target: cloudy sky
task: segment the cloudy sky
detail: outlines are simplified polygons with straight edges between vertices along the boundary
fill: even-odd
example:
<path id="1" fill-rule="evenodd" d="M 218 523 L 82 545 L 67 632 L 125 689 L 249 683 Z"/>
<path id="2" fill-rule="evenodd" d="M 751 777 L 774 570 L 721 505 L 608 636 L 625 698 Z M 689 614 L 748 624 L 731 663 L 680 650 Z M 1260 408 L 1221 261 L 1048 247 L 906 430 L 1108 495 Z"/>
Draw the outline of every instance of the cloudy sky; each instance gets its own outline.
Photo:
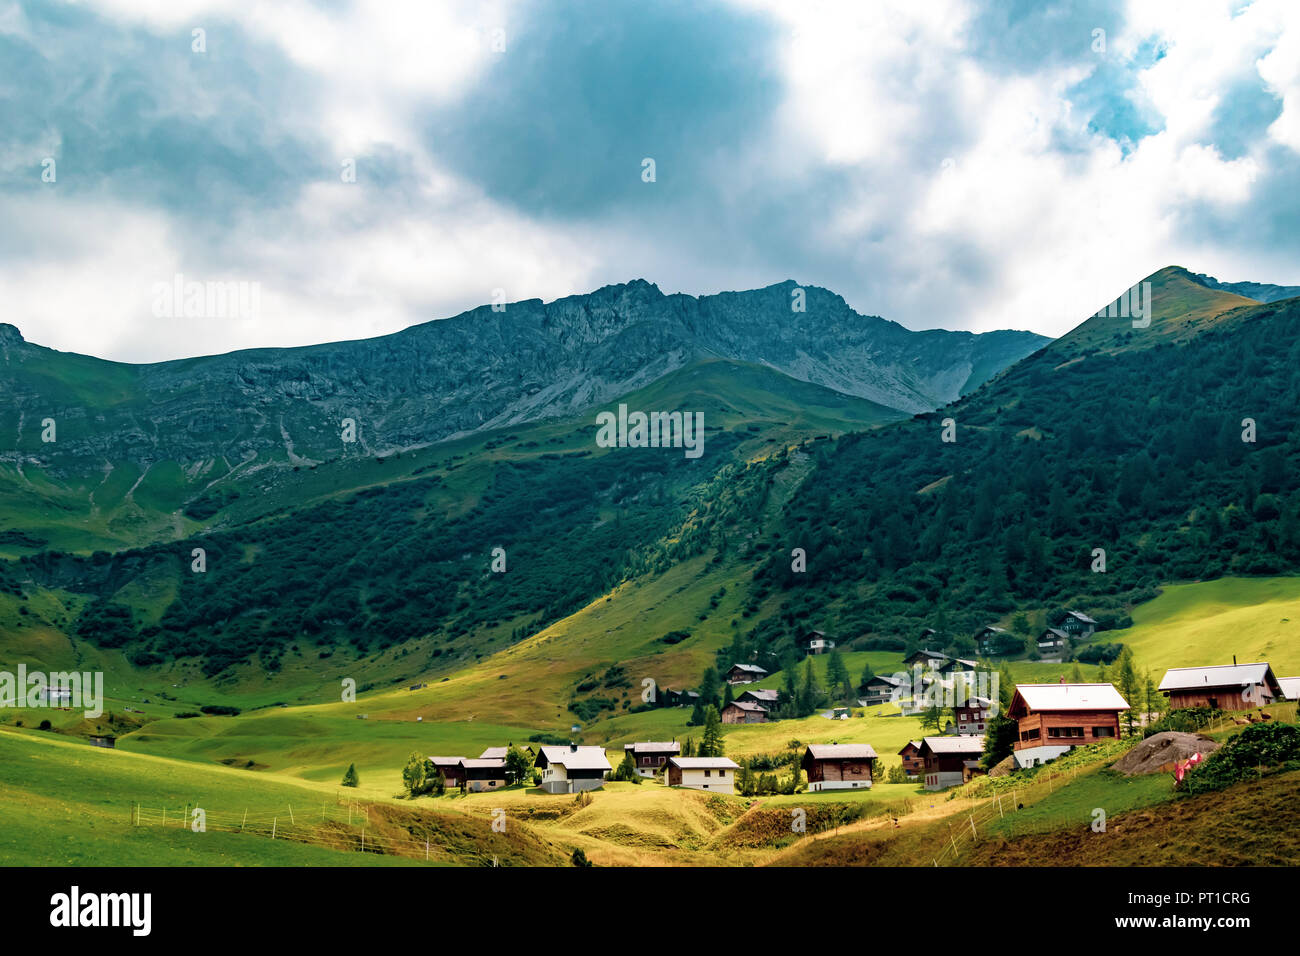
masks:
<path id="1" fill-rule="evenodd" d="M 1058 335 L 1150 271 L 1175 263 L 1224 279 L 1300 284 L 1300 4 L 1292 0 L 1057 3 L 955 0 L 600 0 L 417 2 L 130 0 L 0 3 L 0 317 L 40 344 L 128 361 L 149 361 L 263 345 L 296 345 L 386 333 L 503 297 L 551 299 L 642 276 L 666 291 L 705 294 L 793 280 L 838 291 L 856 310 L 919 328 L 1026 328 Z M 256 283 L 255 315 L 160 316 L 158 285 L 183 281 Z"/>

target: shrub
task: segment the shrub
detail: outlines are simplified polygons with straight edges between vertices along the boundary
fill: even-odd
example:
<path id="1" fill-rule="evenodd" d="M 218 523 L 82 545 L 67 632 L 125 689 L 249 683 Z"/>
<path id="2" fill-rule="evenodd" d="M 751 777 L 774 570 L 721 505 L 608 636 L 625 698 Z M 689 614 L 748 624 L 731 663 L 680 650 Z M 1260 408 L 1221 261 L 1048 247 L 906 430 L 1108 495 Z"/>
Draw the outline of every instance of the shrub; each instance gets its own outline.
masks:
<path id="1" fill-rule="evenodd" d="M 1300 765 L 1300 725 L 1277 723 L 1261 723 L 1248 726 L 1207 758 L 1202 766 L 1185 780 L 1194 780 L 1195 789 L 1221 789 L 1237 782 L 1257 777 L 1264 771 L 1292 765 Z"/>
<path id="2" fill-rule="evenodd" d="M 1157 733 L 1168 731 L 1192 733 L 1201 730 L 1221 713 L 1217 709 L 1206 707 L 1192 707 L 1172 710 L 1157 721 L 1150 723 L 1143 731 L 1143 737 L 1147 738 Z"/>

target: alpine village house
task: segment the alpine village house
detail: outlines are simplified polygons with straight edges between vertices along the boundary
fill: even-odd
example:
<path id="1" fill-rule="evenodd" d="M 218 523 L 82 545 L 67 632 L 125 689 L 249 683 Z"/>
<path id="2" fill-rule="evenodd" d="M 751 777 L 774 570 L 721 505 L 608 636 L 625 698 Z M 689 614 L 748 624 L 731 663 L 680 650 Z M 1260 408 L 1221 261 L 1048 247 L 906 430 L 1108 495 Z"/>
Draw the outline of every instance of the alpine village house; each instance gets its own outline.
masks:
<path id="1" fill-rule="evenodd" d="M 1077 746 L 1117 738 L 1120 732 L 1119 714 L 1130 706 L 1111 684 L 1017 684 L 1007 715 L 1018 722 L 1018 734 L 1013 753 L 1017 768 L 1025 768 L 1056 758 Z"/>

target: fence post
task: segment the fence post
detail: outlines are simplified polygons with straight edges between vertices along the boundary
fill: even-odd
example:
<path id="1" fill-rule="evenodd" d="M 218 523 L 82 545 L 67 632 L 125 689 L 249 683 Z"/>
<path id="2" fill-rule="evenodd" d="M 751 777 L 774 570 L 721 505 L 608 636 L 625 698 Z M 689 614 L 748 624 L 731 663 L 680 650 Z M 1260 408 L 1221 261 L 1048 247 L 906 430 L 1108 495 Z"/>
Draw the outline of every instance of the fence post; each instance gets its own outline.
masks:
<path id="1" fill-rule="evenodd" d="M 365 831 L 364 826 L 361 833 L 361 848 L 360 852 L 365 853 Z"/>
<path id="2" fill-rule="evenodd" d="M 970 816 L 970 824 L 972 832 L 972 838 L 974 839 L 977 835 L 972 812 Z"/>
<path id="3" fill-rule="evenodd" d="M 278 820 L 278 817 L 273 817 L 273 830 L 271 838 L 273 841 L 276 837 L 276 832 Z"/>
<path id="4" fill-rule="evenodd" d="M 293 813 L 291 805 L 288 806 L 291 819 L 291 825 L 296 825 L 294 820 Z"/>
<path id="5" fill-rule="evenodd" d="M 425 847 L 426 854 L 425 858 L 427 863 L 429 857 L 429 841 L 426 836 Z"/>
<path id="6" fill-rule="evenodd" d="M 241 822 L 240 832 L 242 833 L 244 829 L 246 822 L 248 810 L 247 811 L 247 807 L 244 812 L 243 818 Z"/>

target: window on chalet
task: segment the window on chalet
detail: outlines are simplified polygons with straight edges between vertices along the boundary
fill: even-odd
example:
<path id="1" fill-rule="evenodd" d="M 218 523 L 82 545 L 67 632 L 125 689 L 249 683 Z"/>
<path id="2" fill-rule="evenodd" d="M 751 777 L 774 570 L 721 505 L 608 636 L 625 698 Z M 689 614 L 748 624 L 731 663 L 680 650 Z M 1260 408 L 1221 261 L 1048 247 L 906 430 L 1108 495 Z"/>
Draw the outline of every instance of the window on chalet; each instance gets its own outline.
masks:
<path id="1" fill-rule="evenodd" d="M 1104 726 L 1100 727 L 1092 727 L 1092 733 L 1094 737 L 1101 737 L 1110 738 L 1115 736 L 1115 728 L 1110 726 Z"/>
<path id="2" fill-rule="evenodd" d="M 1083 738 L 1084 732 L 1082 727 L 1054 727 L 1049 729 L 1049 738 Z"/>

